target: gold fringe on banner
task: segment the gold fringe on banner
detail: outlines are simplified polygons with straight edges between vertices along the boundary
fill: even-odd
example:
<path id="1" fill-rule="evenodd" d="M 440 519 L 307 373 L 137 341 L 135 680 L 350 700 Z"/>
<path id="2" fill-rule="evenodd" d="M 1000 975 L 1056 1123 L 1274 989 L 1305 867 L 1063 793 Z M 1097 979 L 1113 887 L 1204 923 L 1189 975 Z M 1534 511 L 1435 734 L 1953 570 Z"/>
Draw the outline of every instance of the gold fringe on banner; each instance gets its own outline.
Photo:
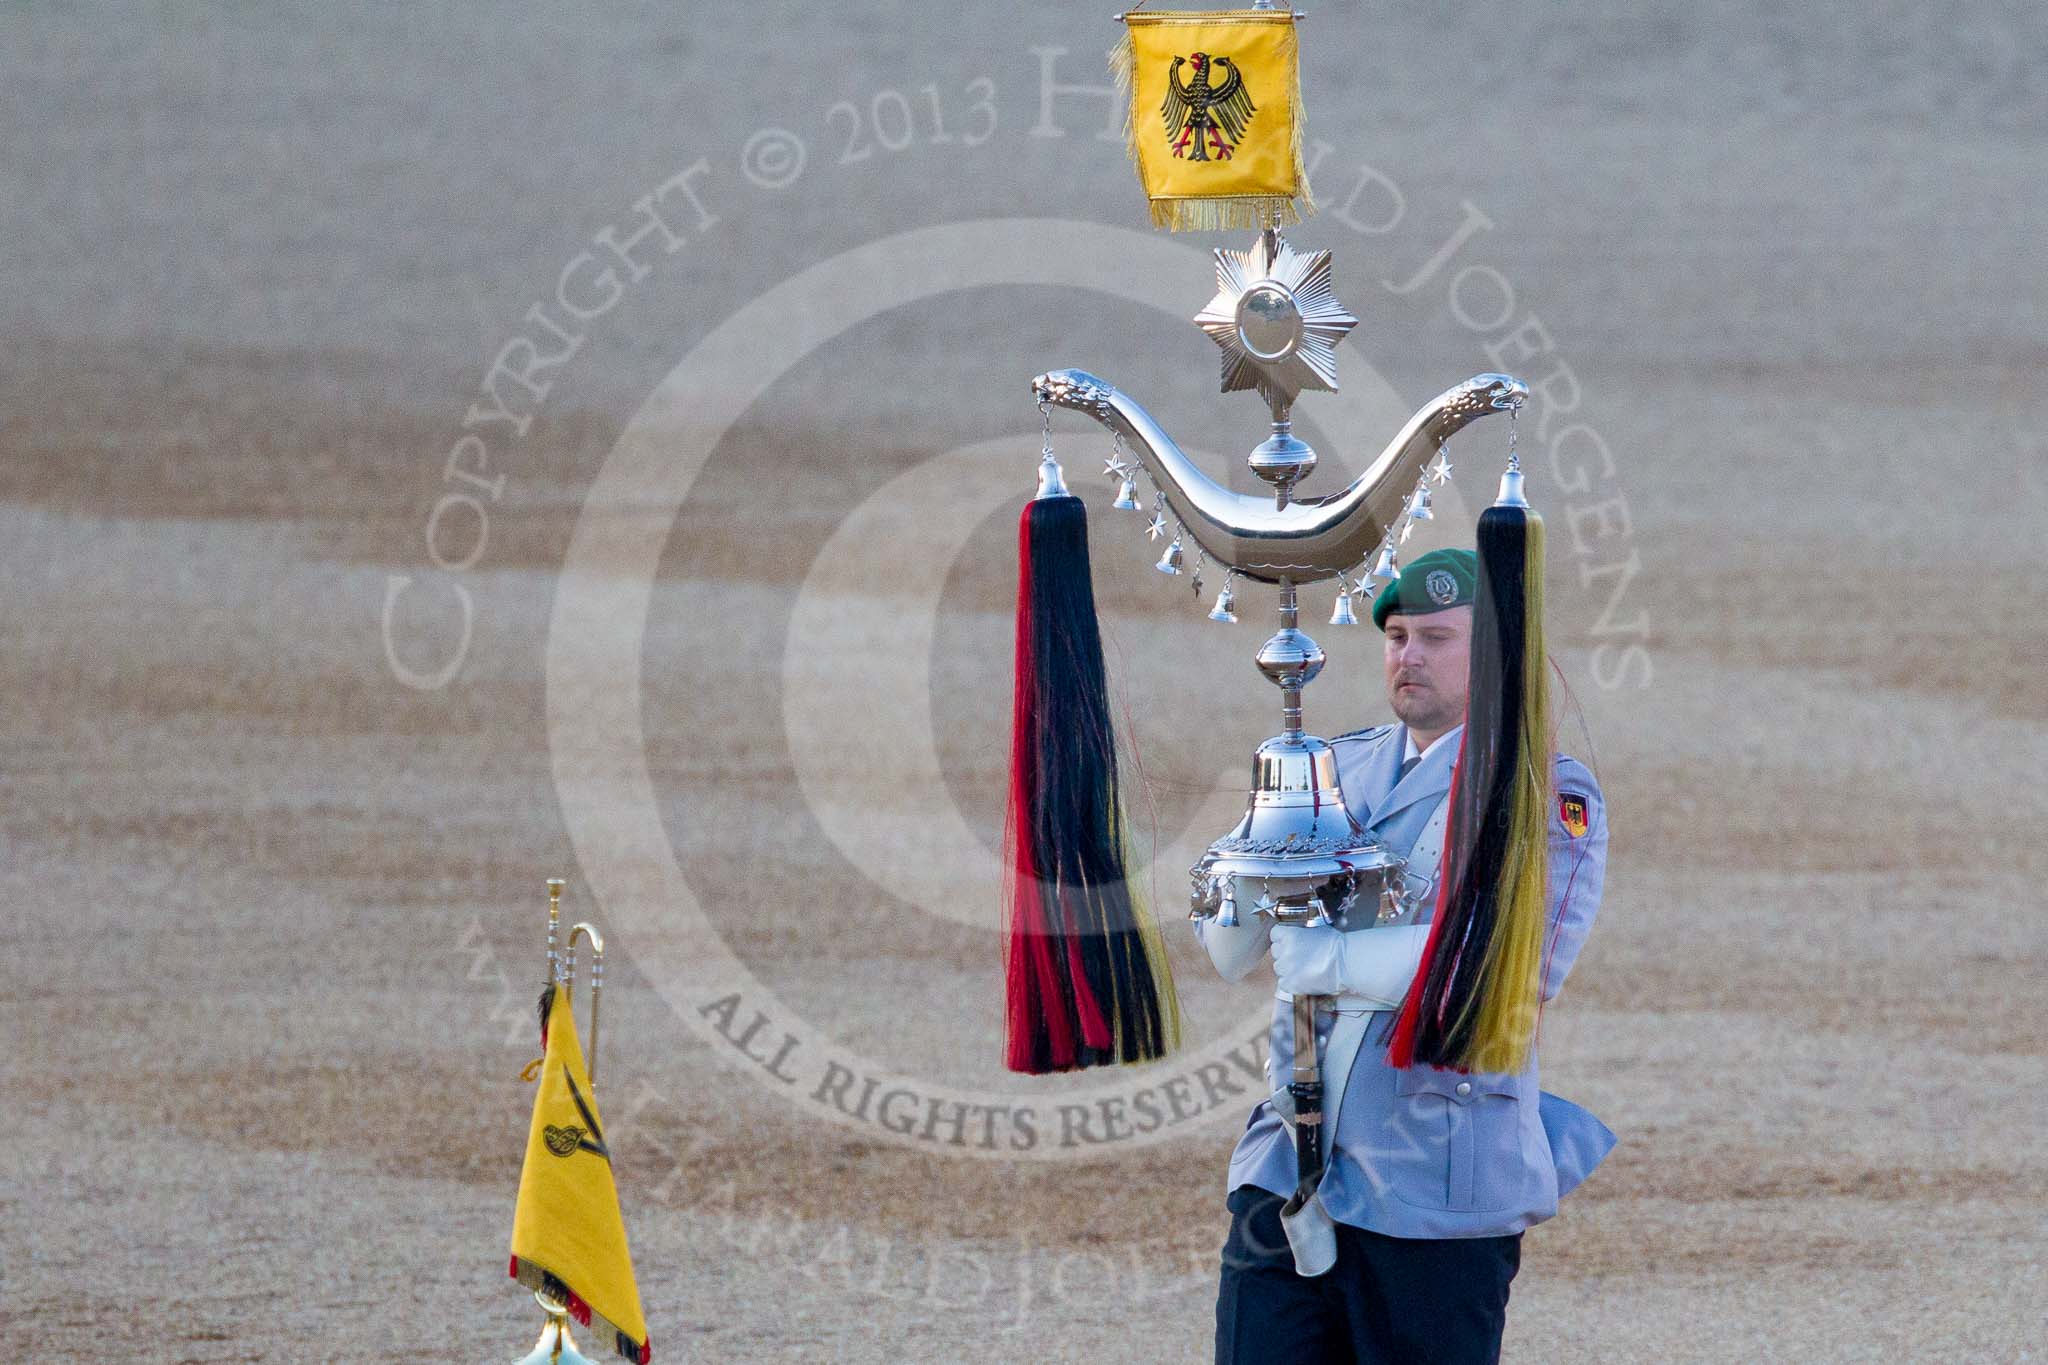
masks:
<path id="1" fill-rule="evenodd" d="M 1127 151 L 1147 195 L 1153 225 L 1173 231 L 1256 229 L 1293 224 L 1316 210 L 1302 159 L 1305 121 L 1301 106 L 1297 29 L 1290 9 L 1126 13 L 1126 34 L 1108 51 L 1109 66 L 1125 105 L 1124 131 Z M 1183 157 L 1178 149 L 1198 139 L 1195 156 Z"/>

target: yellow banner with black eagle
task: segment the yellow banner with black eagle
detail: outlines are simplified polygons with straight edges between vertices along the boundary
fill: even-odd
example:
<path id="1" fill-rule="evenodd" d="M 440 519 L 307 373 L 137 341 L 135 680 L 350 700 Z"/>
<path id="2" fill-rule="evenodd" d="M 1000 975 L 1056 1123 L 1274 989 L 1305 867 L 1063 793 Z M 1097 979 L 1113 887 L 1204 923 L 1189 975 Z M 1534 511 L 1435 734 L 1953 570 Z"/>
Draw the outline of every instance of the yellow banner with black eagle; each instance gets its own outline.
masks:
<path id="1" fill-rule="evenodd" d="M 570 1007 L 570 992 L 558 985 L 549 994 L 539 1088 L 535 1101 L 517 1201 L 511 1247 L 511 1275 L 521 1283 L 562 1303 L 577 1321 L 608 1336 L 617 1354 L 644 1365 L 652 1356 L 619 1205 L 608 1146 Z"/>
<path id="2" fill-rule="evenodd" d="M 1125 135 L 1156 225 L 1173 231 L 1255 228 L 1292 223 L 1314 209 L 1301 157 L 1303 134 L 1295 19 L 1291 7 L 1271 10 L 1129 12 L 1123 16 L 1127 32 L 1109 56 L 1120 89 L 1129 95 Z"/>

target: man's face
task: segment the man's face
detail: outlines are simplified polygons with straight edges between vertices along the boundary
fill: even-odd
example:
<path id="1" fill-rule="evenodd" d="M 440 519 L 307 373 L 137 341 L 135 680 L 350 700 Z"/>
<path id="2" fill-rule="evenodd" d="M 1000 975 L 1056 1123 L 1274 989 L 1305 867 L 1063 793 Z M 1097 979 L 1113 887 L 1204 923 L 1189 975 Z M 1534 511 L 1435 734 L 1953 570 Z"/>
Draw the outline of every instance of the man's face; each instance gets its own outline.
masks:
<path id="1" fill-rule="evenodd" d="M 1464 605 L 1422 615 L 1388 614 L 1385 629 L 1385 679 L 1389 701 L 1394 714 L 1411 729 L 1443 732 L 1463 722 L 1466 707 L 1472 622 L 1472 606 Z"/>

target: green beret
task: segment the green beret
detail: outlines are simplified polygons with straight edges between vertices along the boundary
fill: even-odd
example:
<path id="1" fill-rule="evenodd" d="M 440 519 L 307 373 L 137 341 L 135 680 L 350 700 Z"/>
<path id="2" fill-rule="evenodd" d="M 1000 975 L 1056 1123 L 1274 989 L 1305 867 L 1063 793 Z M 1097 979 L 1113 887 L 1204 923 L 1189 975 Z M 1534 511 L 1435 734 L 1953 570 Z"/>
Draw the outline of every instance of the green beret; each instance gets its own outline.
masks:
<path id="1" fill-rule="evenodd" d="M 1434 549 L 1401 568 L 1398 577 L 1379 591 L 1372 606 L 1373 623 L 1384 632 L 1387 615 L 1397 611 L 1409 615 L 1423 615 L 1474 602 L 1478 558 L 1472 549 Z"/>

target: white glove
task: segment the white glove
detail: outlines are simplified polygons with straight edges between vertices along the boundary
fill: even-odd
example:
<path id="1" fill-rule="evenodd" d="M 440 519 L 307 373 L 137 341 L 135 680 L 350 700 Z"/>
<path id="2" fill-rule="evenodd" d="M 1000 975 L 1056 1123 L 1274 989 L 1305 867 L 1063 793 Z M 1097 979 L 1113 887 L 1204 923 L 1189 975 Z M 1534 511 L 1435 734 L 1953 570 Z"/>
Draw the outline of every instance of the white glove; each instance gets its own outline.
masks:
<path id="1" fill-rule="evenodd" d="M 1292 995 L 1335 995 L 1343 993 L 1342 972 L 1346 934 L 1330 926 L 1276 925 L 1272 941 L 1272 955 L 1279 988 Z"/>
<path id="2" fill-rule="evenodd" d="M 1194 921 L 1194 931 L 1208 952 L 1214 966 L 1225 980 L 1235 982 L 1246 976 L 1265 955 L 1271 924 L 1262 916 L 1246 914 L 1238 926 L 1226 928 L 1217 925 L 1213 917 Z"/>
<path id="3" fill-rule="evenodd" d="M 1291 995 L 1352 995 L 1364 997 L 1387 1009 L 1398 1008 L 1412 982 L 1429 935 L 1430 925 L 1402 925 L 1347 933 L 1328 926 L 1275 925 L 1272 934 L 1272 952 L 1279 989 Z"/>

